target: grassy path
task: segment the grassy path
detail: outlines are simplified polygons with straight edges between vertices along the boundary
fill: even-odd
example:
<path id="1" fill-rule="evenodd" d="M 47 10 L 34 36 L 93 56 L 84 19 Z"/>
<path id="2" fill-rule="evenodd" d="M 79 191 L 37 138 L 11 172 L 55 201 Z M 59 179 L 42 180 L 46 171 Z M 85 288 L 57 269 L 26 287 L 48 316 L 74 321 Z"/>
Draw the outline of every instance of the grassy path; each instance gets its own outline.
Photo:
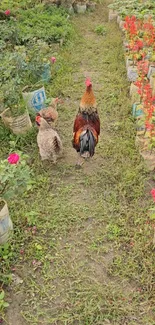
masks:
<path id="1" fill-rule="evenodd" d="M 108 13 L 106 5 L 99 5 L 94 13 L 90 13 L 83 16 L 77 16 L 73 19 L 77 33 L 75 41 L 68 49 L 62 49 L 60 55 L 66 66 L 55 82 L 54 87 L 56 94 L 64 94 L 65 104 L 59 111 L 58 129 L 64 143 L 65 155 L 56 166 L 48 164 L 43 167 L 38 156 L 35 134 L 32 143 L 25 143 L 25 149 L 32 157 L 32 163 L 37 183 L 31 195 L 27 195 L 20 205 L 18 211 L 16 204 L 12 204 L 16 235 L 14 247 L 18 249 L 19 256 L 15 274 L 16 280 L 23 280 L 21 284 L 12 283 L 8 291 L 8 300 L 10 304 L 6 317 L 6 324 L 15 325 L 131 325 L 153 325 L 154 302 L 153 291 L 153 253 L 151 244 L 152 228 L 146 223 L 147 217 L 147 204 L 144 190 L 147 176 L 135 146 L 135 136 L 134 125 L 131 119 L 130 106 L 123 53 L 121 33 L 115 23 L 108 24 Z M 100 141 L 93 159 L 79 171 L 75 170 L 76 152 L 71 148 L 72 128 L 74 119 L 84 87 L 85 76 L 91 77 L 98 104 L 102 127 Z M 29 215 L 30 224 L 37 226 L 36 234 L 32 235 L 31 229 L 27 229 L 25 215 Z M 102 36 L 95 33 L 93 29 L 102 24 L 106 27 L 106 35 Z M 22 248 L 23 252 L 19 253 Z"/>

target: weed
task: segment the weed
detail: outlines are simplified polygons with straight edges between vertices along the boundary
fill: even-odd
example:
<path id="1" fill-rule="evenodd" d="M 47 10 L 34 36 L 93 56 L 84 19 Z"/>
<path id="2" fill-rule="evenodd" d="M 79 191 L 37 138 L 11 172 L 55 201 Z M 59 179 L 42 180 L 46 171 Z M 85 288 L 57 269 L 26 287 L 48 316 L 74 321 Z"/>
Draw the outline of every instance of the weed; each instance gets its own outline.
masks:
<path id="1" fill-rule="evenodd" d="M 96 25 L 94 32 L 95 30 L 95 34 L 96 33 L 99 35 L 105 35 L 107 31 L 105 26 L 103 25 L 99 25 L 97 27 Z"/>

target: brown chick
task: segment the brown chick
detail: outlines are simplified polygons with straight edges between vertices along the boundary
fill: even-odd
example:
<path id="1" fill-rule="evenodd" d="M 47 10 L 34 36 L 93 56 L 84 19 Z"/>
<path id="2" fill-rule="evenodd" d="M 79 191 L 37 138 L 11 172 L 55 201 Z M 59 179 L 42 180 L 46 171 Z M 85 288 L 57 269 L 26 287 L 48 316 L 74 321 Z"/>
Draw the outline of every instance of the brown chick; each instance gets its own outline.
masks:
<path id="1" fill-rule="evenodd" d="M 59 98 L 53 98 L 53 99 L 49 107 L 41 109 L 38 114 L 39 115 L 45 119 L 50 125 L 53 124 L 55 125 L 58 118 L 57 104 L 62 102 L 61 101 Z"/>
<path id="2" fill-rule="evenodd" d="M 37 137 L 37 141 L 39 149 L 40 157 L 41 155 L 41 160 L 53 160 L 53 163 L 56 163 L 57 157 L 62 153 L 63 149 L 61 140 L 58 134 L 47 122 L 47 121 L 40 116 L 36 116 L 36 122 L 39 128 L 39 131 Z"/>

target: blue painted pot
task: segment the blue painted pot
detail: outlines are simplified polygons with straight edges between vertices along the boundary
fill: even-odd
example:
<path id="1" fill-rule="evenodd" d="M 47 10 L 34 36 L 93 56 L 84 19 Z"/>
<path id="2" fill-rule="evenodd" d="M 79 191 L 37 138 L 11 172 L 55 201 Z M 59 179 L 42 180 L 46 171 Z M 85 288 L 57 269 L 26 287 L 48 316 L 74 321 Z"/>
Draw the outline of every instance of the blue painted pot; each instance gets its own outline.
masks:
<path id="1" fill-rule="evenodd" d="M 30 92 L 29 91 L 27 92 L 24 90 L 22 93 L 23 98 L 28 108 L 32 111 L 38 112 L 40 110 L 45 107 L 46 96 L 45 92 L 45 88 L 43 87 L 40 88 L 34 91 Z"/>
<path id="2" fill-rule="evenodd" d="M 3 201 L 3 205 L 0 211 L 0 244 L 5 244 L 8 240 L 10 237 L 11 233 L 13 229 L 13 225 L 10 217 L 9 214 L 7 203 L 2 199 L 0 199 L 1 204 Z"/>
<path id="3" fill-rule="evenodd" d="M 136 118 L 144 115 L 143 109 L 141 107 L 143 106 L 139 103 L 134 103 L 132 106 L 132 113 L 133 117 L 135 117 Z"/>
<path id="4" fill-rule="evenodd" d="M 44 82 L 48 82 L 51 78 L 51 67 L 50 63 L 47 63 L 43 65 L 43 70 L 42 71 L 41 78 Z"/>

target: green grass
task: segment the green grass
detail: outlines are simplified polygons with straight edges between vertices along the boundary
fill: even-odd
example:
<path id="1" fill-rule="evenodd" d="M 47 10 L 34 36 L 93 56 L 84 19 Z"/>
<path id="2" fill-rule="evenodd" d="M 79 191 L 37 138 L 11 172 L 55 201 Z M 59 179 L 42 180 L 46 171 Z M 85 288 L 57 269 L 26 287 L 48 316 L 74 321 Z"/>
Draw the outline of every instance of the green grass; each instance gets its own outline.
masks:
<path id="1" fill-rule="evenodd" d="M 131 118 L 131 107 L 128 94 L 129 86 L 127 81 L 122 45 L 122 36 L 116 24 L 107 22 L 108 13 L 105 5 L 98 5 L 96 12 L 78 16 L 73 19 L 77 34 L 74 42 L 67 47 L 60 50 L 59 54 L 62 64 L 61 70 L 52 84 L 48 86 L 47 91 L 49 96 L 61 95 L 64 99 L 64 103 L 59 110 L 59 119 L 57 128 L 64 144 L 65 154 L 55 167 L 51 163 L 42 164 L 39 157 L 36 141 L 36 129 L 26 136 L 17 140 L 16 149 L 21 148 L 31 156 L 31 163 L 34 173 L 34 186 L 32 191 L 25 194 L 23 198 L 18 198 L 13 202 L 9 202 L 10 212 L 14 225 L 14 237 L 9 247 L 5 253 L 6 258 L 0 260 L 4 283 L 8 285 L 6 291 L 5 300 L 11 304 L 6 311 L 6 323 L 21 325 L 31 324 L 36 325 L 98 325 L 102 324 L 119 325 L 152 325 L 154 321 L 154 307 L 155 299 L 153 290 L 154 282 L 154 253 L 152 243 L 153 229 L 147 213 L 150 202 L 147 191 L 149 179 L 135 145 L 135 135 L 134 124 Z M 82 170 L 78 171 L 74 167 L 76 160 L 76 154 L 71 147 L 72 129 L 74 119 L 84 87 L 85 76 L 91 76 L 101 119 L 101 136 L 94 158 L 83 166 Z M 2 157 L 7 155 L 7 145 L 16 138 L 4 132 Z M 102 36 L 95 33 L 95 27 L 102 24 L 106 27 L 106 35 Z M 11 272 L 24 281 L 17 285 L 14 281 L 9 285 Z M 35 233 L 33 226 L 37 227 Z M 2 251 L 0 256 L 5 256 Z M 16 270 L 10 272 L 12 268 Z"/>

